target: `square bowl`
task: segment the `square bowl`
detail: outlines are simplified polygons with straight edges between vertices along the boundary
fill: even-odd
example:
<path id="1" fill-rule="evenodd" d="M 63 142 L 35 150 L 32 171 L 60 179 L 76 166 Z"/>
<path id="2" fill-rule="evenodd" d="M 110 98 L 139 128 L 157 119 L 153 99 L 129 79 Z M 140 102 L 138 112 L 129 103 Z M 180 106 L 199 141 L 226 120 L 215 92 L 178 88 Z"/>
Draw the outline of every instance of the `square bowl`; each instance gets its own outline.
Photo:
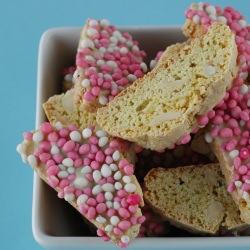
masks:
<path id="1" fill-rule="evenodd" d="M 41 180 L 37 174 L 34 174 L 33 198 L 32 217 L 32 227 L 34 238 L 39 244 L 47 249 L 119 249 L 110 242 L 104 244 L 100 237 L 93 237 L 88 226 L 83 221 L 80 214 L 64 200 L 58 198 L 56 192 Z M 50 96 L 61 93 L 62 85 L 62 69 L 75 64 L 75 56 L 81 29 L 81 27 L 61 27 L 47 30 L 42 36 L 40 41 L 38 63 L 36 123 L 36 127 L 46 120 L 46 116 L 43 110 L 42 105 Z M 249 249 L 250 245 L 250 236 L 234 237 L 182 237 L 181 235 L 178 237 L 146 238 L 139 238 L 132 241 L 128 249 L 216 249 Z M 155 57 L 156 53 L 160 50 L 164 50 L 168 45 L 186 40 L 181 31 L 181 27 L 177 26 L 131 26 L 117 28 L 123 32 L 128 32 L 132 35 L 134 39 L 139 41 L 141 48 L 147 52 L 147 62 Z"/>

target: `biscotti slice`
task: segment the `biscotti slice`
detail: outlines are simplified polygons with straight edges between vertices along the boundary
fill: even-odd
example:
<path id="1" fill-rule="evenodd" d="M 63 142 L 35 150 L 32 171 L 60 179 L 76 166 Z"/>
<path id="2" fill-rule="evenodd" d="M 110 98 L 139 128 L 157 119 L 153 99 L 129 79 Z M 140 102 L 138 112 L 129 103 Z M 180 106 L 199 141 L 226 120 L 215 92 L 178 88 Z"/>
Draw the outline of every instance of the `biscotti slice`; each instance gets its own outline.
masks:
<path id="1" fill-rule="evenodd" d="M 67 201 L 88 220 L 97 227 L 97 235 L 102 237 L 104 241 L 111 239 L 113 242 L 121 247 L 125 247 L 129 245 L 130 241 L 138 235 L 140 226 L 145 219 L 142 215 L 140 207 L 143 203 L 142 192 L 139 184 L 133 174 L 134 170 L 134 166 L 130 159 L 133 159 L 133 155 L 128 155 L 129 149 L 121 140 L 107 137 L 106 133 L 101 130 L 97 130 L 92 126 L 86 128 L 82 130 L 78 130 L 76 126 L 63 127 L 59 122 L 54 126 L 46 122 L 34 131 L 24 133 L 24 141 L 18 145 L 17 150 L 20 154 L 24 162 L 28 164 L 39 174 L 42 179 L 58 192 L 58 197 L 63 198 Z"/>
<path id="2" fill-rule="evenodd" d="M 219 164 L 208 164 L 206 165 L 196 165 L 174 168 L 154 168 L 148 173 L 144 180 L 143 194 L 145 201 L 174 225 L 178 227 L 183 228 L 193 233 L 204 233 L 215 234 L 220 231 L 241 229 L 247 225 L 241 220 L 239 211 L 226 189 L 226 185 L 225 180 L 221 172 Z"/>
<path id="3" fill-rule="evenodd" d="M 138 42 L 134 40 L 129 33 L 121 33 L 115 26 L 111 25 L 109 21 L 105 19 L 101 20 L 88 19 L 81 33 L 76 58 L 77 71 L 75 72 L 76 82 L 76 92 L 75 99 L 76 103 L 80 103 L 88 112 L 95 112 L 97 108 L 104 106 L 116 96 L 120 92 L 144 74 L 147 70 L 147 66 L 143 61 L 146 55 L 144 51 L 140 50 Z"/>
<path id="4" fill-rule="evenodd" d="M 206 113 L 222 100 L 225 94 L 227 89 L 231 87 L 232 81 L 236 74 L 237 69 L 236 64 L 237 50 L 233 34 L 227 26 L 219 23 L 214 23 L 210 28 L 208 32 L 200 38 L 194 39 L 186 45 L 170 58 L 159 64 L 142 78 L 138 79 L 134 84 L 122 92 L 111 102 L 105 107 L 98 109 L 97 114 L 97 122 L 103 129 L 112 135 L 135 142 L 142 147 L 154 150 L 162 150 L 166 148 L 171 147 L 194 129 L 197 125 L 197 121 L 196 117 Z"/>
<path id="5" fill-rule="evenodd" d="M 73 99 L 74 97 L 74 89 L 70 89 L 65 93 L 63 93 L 59 95 L 55 95 L 51 97 L 43 104 L 43 108 L 48 119 L 51 124 L 56 124 L 56 122 L 60 122 L 64 125 L 67 125 L 74 124 L 80 129 L 82 129 L 91 124 L 93 126 L 97 126 L 96 117 L 96 113 L 92 113 L 88 112 L 79 105 L 76 104 Z"/>

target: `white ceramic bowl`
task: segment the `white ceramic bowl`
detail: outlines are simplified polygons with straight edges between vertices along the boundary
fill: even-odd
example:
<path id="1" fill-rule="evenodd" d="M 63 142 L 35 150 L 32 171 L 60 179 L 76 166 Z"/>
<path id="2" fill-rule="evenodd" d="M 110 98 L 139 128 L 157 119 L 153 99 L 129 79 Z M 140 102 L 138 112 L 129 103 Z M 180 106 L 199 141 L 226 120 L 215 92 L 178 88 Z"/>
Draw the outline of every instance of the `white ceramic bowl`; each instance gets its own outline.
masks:
<path id="1" fill-rule="evenodd" d="M 56 192 L 48 186 L 35 174 L 34 179 L 33 205 L 32 224 L 33 233 L 36 240 L 39 244 L 48 249 L 99 249 L 119 249 L 111 243 L 104 243 L 100 237 L 91 237 L 88 227 L 83 221 L 79 213 L 65 201 L 58 198 Z M 49 97 L 55 94 L 59 94 L 61 90 L 61 72 L 65 67 L 74 65 L 76 50 L 81 29 L 80 27 L 70 27 L 68 28 L 56 28 L 46 31 L 41 38 L 39 50 L 38 69 L 37 96 L 36 123 L 37 128 L 46 118 L 42 105 Z M 250 247 L 250 237 L 180 237 L 172 238 L 138 238 L 132 242 L 128 249 L 214 249 L 241 249 Z M 142 49 L 146 51 L 148 55 L 148 60 L 154 58 L 157 52 L 164 49 L 167 45 L 182 41 L 185 39 L 181 31 L 180 27 L 174 26 L 158 27 L 149 26 L 145 27 L 120 27 L 119 30 L 130 32 L 134 39 L 138 40 Z"/>

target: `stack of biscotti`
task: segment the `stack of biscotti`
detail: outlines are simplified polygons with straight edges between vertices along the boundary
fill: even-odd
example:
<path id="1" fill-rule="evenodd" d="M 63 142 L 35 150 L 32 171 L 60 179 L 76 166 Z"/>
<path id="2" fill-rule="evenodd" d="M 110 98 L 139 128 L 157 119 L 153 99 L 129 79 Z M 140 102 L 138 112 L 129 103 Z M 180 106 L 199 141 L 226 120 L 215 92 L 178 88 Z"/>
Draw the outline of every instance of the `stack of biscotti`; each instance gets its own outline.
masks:
<path id="1" fill-rule="evenodd" d="M 246 22 L 246 18 L 239 12 L 230 7 L 226 7 L 222 9 L 207 3 L 201 3 L 197 4 L 192 4 L 187 10 L 186 14 L 187 20 L 183 28 L 184 34 L 188 37 L 196 37 L 204 34 L 211 23 L 215 21 L 226 23 L 235 34 L 238 53 L 237 61 L 238 71 L 233 83 L 233 87 L 228 92 L 223 101 L 215 107 L 214 111 L 215 115 L 203 133 L 203 137 L 205 148 L 211 150 L 218 159 L 223 173 L 227 181 L 228 189 L 241 212 L 241 217 L 245 222 L 250 223 L 250 180 L 249 173 L 250 161 L 249 149 L 250 151 L 249 136 L 249 116 L 250 112 L 249 93 L 249 78 L 250 66 L 249 61 L 250 55 L 249 44 L 250 40 L 249 33 L 250 26 Z M 206 19 L 206 23 L 202 22 L 202 18 Z M 198 14 L 202 12 L 203 18 Z M 238 24 L 237 27 L 232 24 Z M 241 58 L 245 58 L 242 62 Z"/>
<path id="2" fill-rule="evenodd" d="M 204 233 L 215 234 L 222 231 L 243 229 L 246 225 L 240 218 L 238 209 L 226 189 L 226 185 L 225 180 L 221 172 L 219 164 L 212 163 L 207 165 L 195 165 L 183 167 L 171 168 L 155 168 L 149 171 L 144 180 L 143 192 L 145 201 L 152 205 L 158 212 L 175 226 L 184 228 L 193 233 Z"/>

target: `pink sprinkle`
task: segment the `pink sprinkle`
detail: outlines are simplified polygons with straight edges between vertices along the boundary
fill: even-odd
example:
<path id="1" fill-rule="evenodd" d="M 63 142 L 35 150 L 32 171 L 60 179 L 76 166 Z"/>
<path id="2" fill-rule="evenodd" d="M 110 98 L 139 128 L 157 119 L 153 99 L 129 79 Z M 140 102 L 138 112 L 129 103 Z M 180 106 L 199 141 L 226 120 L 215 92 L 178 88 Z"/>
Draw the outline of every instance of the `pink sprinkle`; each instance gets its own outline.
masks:
<path id="1" fill-rule="evenodd" d="M 97 162 L 102 163 L 104 161 L 105 157 L 104 153 L 102 151 L 98 151 L 96 154 L 95 159 Z"/>
<path id="2" fill-rule="evenodd" d="M 246 174 L 247 174 L 248 170 L 247 166 L 243 165 L 242 165 L 238 168 L 238 172 L 243 175 Z"/>
<path id="3" fill-rule="evenodd" d="M 131 226 L 131 222 L 126 220 L 124 220 L 120 222 L 119 221 L 118 226 L 119 228 L 124 231 L 128 230 Z"/>
<path id="4" fill-rule="evenodd" d="M 93 182 L 94 181 L 93 176 L 91 173 L 88 173 L 85 175 L 88 181 Z"/>
<path id="5" fill-rule="evenodd" d="M 86 215 L 88 211 L 88 208 L 86 204 L 83 204 L 78 207 L 80 213 L 84 215 Z"/>
<path id="6" fill-rule="evenodd" d="M 116 227 L 115 226 L 113 230 L 116 235 L 122 235 L 123 233 L 123 232 L 120 228 Z"/>
<path id="7" fill-rule="evenodd" d="M 46 164 L 46 165 L 48 168 L 54 165 L 55 165 L 55 161 L 51 159 L 47 161 Z"/>
<path id="8" fill-rule="evenodd" d="M 75 146 L 75 142 L 71 140 L 68 141 L 64 144 L 62 149 L 64 150 L 62 151 L 69 152 L 74 151 Z"/>
<path id="9" fill-rule="evenodd" d="M 222 128 L 219 133 L 220 133 L 220 137 L 221 136 L 224 138 L 228 138 L 233 136 L 233 132 L 232 129 L 228 128 Z"/>
<path id="10" fill-rule="evenodd" d="M 57 175 L 58 171 L 59 173 L 60 168 L 56 165 L 53 165 L 49 167 L 46 171 L 46 173 L 48 176 L 53 175 Z"/>
<path id="11" fill-rule="evenodd" d="M 242 187 L 242 190 L 247 192 L 250 191 L 250 184 L 248 183 L 243 183 L 241 189 Z"/>
<path id="12" fill-rule="evenodd" d="M 119 143 L 115 140 L 113 140 L 111 141 L 109 146 L 112 148 L 118 148 L 119 147 Z"/>
<path id="13" fill-rule="evenodd" d="M 110 164 L 113 163 L 114 160 L 113 160 L 112 156 L 108 155 L 107 157 L 106 155 L 105 162 L 106 164 Z"/>
<path id="14" fill-rule="evenodd" d="M 90 187 L 86 187 L 86 189 L 85 187 L 83 191 L 84 193 L 85 194 L 89 196 L 93 195 L 92 194 L 92 191 Z"/>
<path id="15" fill-rule="evenodd" d="M 100 163 L 96 161 L 92 161 L 90 165 L 90 167 L 94 170 L 98 170 L 100 167 Z"/>
<path id="16" fill-rule="evenodd" d="M 249 119 L 249 115 L 246 111 L 242 111 L 241 113 L 240 111 L 240 118 L 244 121 L 248 121 Z"/>
<path id="17" fill-rule="evenodd" d="M 187 144 L 191 139 L 191 138 L 190 134 L 186 134 L 188 135 L 183 136 L 180 141 L 181 144 Z"/>
<path id="18" fill-rule="evenodd" d="M 122 159 L 118 164 L 118 166 L 121 170 L 122 169 L 128 164 L 129 164 L 127 160 L 126 159 Z"/>
<path id="19" fill-rule="evenodd" d="M 126 175 L 133 175 L 134 171 L 134 166 L 131 164 L 128 165 L 124 167 L 124 171 Z"/>
<path id="20" fill-rule="evenodd" d="M 91 92 L 94 96 L 98 96 L 99 95 L 101 90 L 100 87 L 96 86 L 92 88 Z"/>
<path id="21" fill-rule="evenodd" d="M 107 215 L 109 218 L 116 214 L 116 210 L 112 208 L 110 208 L 109 210 L 108 208 Z"/>
<path id="22" fill-rule="evenodd" d="M 59 182 L 58 178 L 52 175 L 48 177 L 48 183 L 52 188 L 56 188 L 57 187 Z"/>
<path id="23" fill-rule="evenodd" d="M 66 178 L 71 182 L 75 180 L 76 176 L 75 174 L 71 174 Z"/>
<path id="24" fill-rule="evenodd" d="M 84 144 L 80 146 L 79 151 L 80 154 L 86 154 L 90 152 L 90 145 L 88 144 Z"/>
<path id="25" fill-rule="evenodd" d="M 138 224 L 142 224 L 145 220 L 146 219 L 145 216 L 140 216 L 137 221 Z"/>
<path id="26" fill-rule="evenodd" d="M 44 150 L 45 152 L 49 152 L 51 149 L 51 145 L 49 141 L 42 141 L 40 144 L 40 148 Z"/>
<path id="27" fill-rule="evenodd" d="M 127 202 L 132 205 L 137 205 L 137 204 L 141 203 L 142 199 L 139 195 L 135 194 L 130 194 L 127 199 Z"/>
<path id="28" fill-rule="evenodd" d="M 122 198 L 126 196 L 127 194 L 125 190 L 123 189 L 119 190 L 118 189 L 117 195 Z"/>
<path id="29" fill-rule="evenodd" d="M 98 204 L 97 203 L 95 199 L 93 198 L 89 198 L 86 203 L 87 203 L 87 205 L 94 207 Z"/>
<path id="30" fill-rule="evenodd" d="M 106 207 L 105 203 L 99 203 L 98 205 L 97 203 L 96 210 L 98 214 L 102 214 L 102 213 L 106 212 L 107 207 Z"/>
<path id="31" fill-rule="evenodd" d="M 62 190 L 63 189 L 67 186 L 69 186 L 69 180 L 66 179 L 62 179 L 59 184 L 59 186 Z"/>
<path id="32" fill-rule="evenodd" d="M 208 122 L 209 120 L 207 115 L 201 115 L 200 117 L 199 115 L 198 122 L 200 126 L 205 126 Z"/>
<path id="33" fill-rule="evenodd" d="M 122 198 L 121 202 L 121 206 L 125 208 L 129 207 L 128 206 L 128 204 L 126 198 Z"/>
<path id="34" fill-rule="evenodd" d="M 237 156 L 237 158 L 236 156 L 233 160 L 233 164 L 236 169 L 238 169 L 240 167 L 241 163 L 241 158 Z"/>
<path id="35" fill-rule="evenodd" d="M 243 149 L 242 147 L 239 153 L 239 155 L 242 160 L 246 160 L 249 159 L 249 149 L 245 147 Z"/>
<path id="36" fill-rule="evenodd" d="M 65 138 L 66 137 L 70 134 L 69 133 L 67 129 L 61 129 L 59 132 L 59 134 L 60 136 Z"/>
<path id="37" fill-rule="evenodd" d="M 96 209 L 94 207 L 90 207 L 88 210 L 87 214 L 86 215 L 89 220 L 94 219 L 96 215 Z"/>
<path id="38" fill-rule="evenodd" d="M 64 158 L 61 154 L 57 154 L 53 156 L 53 158 L 57 164 L 63 163 L 62 162 Z"/>
<path id="39" fill-rule="evenodd" d="M 62 148 L 65 143 L 66 143 L 66 139 L 64 138 L 59 138 L 57 142 L 57 146 L 61 148 Z"/>
<path id="40" fill-rule="evenodd" d="M 57 133 L 56 132 L 52 132 L 48 134 L 48 140 L 51 142 L 57 142 L 57 141 L 59 138 Z"/>
<path id="41" fill-rule="evenodd" d="M 104 194 L 103 193 L 99 193 L 98 195 L 97 193 L 96 200 L 98 203 L 103 203 L 105 200 Z"/>
<path id="42" fill-rule="evenodd" d="M 87 91 L 86 91 L 83 96 L 83 98 L 87 101 L 93 101 L 95 98 L 94 94 L 93 96 L 91 92 Z"/>
<path id="43" fill-rule="evenodd" d="M 104 236 L 106 234 L 102 229 L 98 228 L 97 231 L 97 235 L 100 237 Z"/>
<path id="44" fill-rule="evenodd" d="M 81 167 L 83 164 L 83 162 L 81 158 L 76 158 L 78 159 L 74 160 L 74 167 L 77 168 Z"/>
<path id="45" fill-rule="evenodd" d="M 96 136 L 92 136 L 90 137 L 89 138 L 89 142 L 92 144 L 98 144 L 98 138 Z M 92 149 L 93 151 L 93 146 Z"/>
<path id="46" fill-rule="evenodd" d="M 32 132 L 25 132 L 24 131 L 23 136 L 24 139 L 29 141 L 32 140 L 33 134 Z"/>
<path id="47" fill-rule="evenodd" d="M 67 153 L 67 157 L 73 159 L 71 160 L 75 160 L 79 158 L 78 153 L 73 151 Z"/>
<path id="48" fill-rule="evenodd" d="M 109 236 L 105 235 L 106 236 L 102 236 L 102 240 L 105 242 L 108 242 L 110 240 Z"/>
<path id="49" fill-rule="evenodd" d="M 130 221 L 132 225 L 136 225 L 137 223 L 137 217 L 133 216 L 130 218 Z"/>
<path id="50" fill-rule="evenodd" d="M 128 209 L 131 214 L 135 214 L 137 210 L 136 206 L 132 205 L 131 204 L 128 208 Z"/>
<path id="51" fill-rule="evenodd" d="M 47 122 L 43 122 L 45 123 L 42 123 L 41 128 L 42 133 L 44 134 L 48 134 L 52 132 L 53 130 L 53 128 L 51 124 Z"/>
<path id="52" fill-rule="evenodd" d="M 128 209 L 121 207 L 120 207 L 118 211 L 118 212 L 121 217 L 125 219 L 130 217 L 130 213 L 129 213 Z"/>

